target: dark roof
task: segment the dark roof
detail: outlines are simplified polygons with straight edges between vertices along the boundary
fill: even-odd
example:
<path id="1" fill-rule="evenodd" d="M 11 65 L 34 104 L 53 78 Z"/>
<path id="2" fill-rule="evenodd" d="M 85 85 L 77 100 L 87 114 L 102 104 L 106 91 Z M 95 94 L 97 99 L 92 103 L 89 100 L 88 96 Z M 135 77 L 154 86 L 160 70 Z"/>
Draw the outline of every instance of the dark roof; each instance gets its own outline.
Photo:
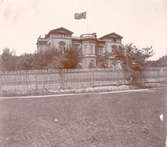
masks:
<path id="1" fill-rule="evenodd" d="M 73 32 L 65 28 L 61 27 L 60 28 L 54 29 L 50 31 L 49 32 L 46 36 L 47 37 L 51 34 L 59 34 L 72 35 L 73 33 Z"/>
<path id="2" fill-rule="evenodd" d="M 124 38 L 120 35 L 114 32 L 109 34 L 108 34 L 101 37 L 99 39 L 112 38 L 116 38 L 120 39 Z"/>

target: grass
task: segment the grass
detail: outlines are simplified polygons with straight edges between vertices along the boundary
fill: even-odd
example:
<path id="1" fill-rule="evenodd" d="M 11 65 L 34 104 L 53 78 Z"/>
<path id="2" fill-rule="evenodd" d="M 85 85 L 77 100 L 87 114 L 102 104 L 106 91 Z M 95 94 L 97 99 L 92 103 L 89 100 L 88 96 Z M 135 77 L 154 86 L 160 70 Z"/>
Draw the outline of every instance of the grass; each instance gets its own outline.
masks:
<path id="1" fill-rule="evenodd" d="M 115 94 L 93 95 L 69 96 L 49 98 L 33 99 L 9 99 L 0 100 L 0 147 L 164 147 L 165 142 L 164 131 L 164 123 L 159 120 L 159 115 L 165 111 L 165 93 L 161 90 L 151 91 Z"/>

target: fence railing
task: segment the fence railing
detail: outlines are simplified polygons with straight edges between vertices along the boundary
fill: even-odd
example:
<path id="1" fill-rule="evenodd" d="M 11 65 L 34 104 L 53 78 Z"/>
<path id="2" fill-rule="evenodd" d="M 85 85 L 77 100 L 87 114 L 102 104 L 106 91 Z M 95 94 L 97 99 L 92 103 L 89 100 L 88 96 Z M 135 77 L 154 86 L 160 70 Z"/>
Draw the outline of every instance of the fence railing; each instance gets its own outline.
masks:
<path id="1" fill-rule="evenodd" d="M 14 91 L 12 92 L 18 91 L 22 92 L 27 91 L 40 90 L 38 89 L 44 90 L 48 90 L 69 89 L 74 89 L 90 87 L 103 86 L 121 85 L 128 84 L 127 77 L 126 79 L 127 74 L 123 71 L 119 70 L 114 70 L 106 68 L 104 69 L 85 69 L 63 70 L 38 70 L 22 71 L 4 72 L 0 72 L 0 93 L 7 91 L 5 92 Z M 167 81 L 167 69 L 153 68 L 149 68 L 151 69 L 146 69 L 143 73 L 143 79 L 141 79 L 145 82 L 163 82 Z"/>

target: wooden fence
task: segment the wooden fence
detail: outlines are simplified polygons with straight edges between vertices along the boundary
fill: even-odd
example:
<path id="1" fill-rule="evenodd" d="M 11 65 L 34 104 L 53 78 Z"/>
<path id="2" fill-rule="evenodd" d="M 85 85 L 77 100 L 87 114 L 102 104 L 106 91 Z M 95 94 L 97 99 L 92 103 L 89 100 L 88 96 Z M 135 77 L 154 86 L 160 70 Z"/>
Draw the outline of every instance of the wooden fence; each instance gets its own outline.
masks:
<path id="1" fill-rule="evenodd" d="M 29 91 L 35 91 L 40 90 L 53 91 L 61 89 L 74 89 L 90 87 L 105 86 L 119 85 L 123 85 L 128 84 L 128 82 L 125 76 L 128 74 L 120 70 L 113 71 L 112 69 L 77 69 L 75 70 L 65 70 L 61 71 L 55 70 L 40 70 L 22 71 L 4 72 L 0 72 L 0 94 L 5 93 L 3 92 L 9 93 L 11 92 L 16 93 L 14 92 L 26 93 Z M 167 80 L 167 69 L 153 68 L 148 68 L 150 69 L 146 69 L 143 73 L 143 77 L 142 78 L 144 82 L 166 82 Z"/>

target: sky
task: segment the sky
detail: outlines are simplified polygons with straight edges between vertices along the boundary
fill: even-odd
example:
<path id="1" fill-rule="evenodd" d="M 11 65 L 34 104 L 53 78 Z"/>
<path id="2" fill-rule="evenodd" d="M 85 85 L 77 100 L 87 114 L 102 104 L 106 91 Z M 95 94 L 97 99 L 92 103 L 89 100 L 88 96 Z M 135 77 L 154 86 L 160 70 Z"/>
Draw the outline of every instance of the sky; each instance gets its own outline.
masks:
<path id="1" fill-rule="evenodd" d="M 36 45 L 37 39 L 40 35 L 44 36 L 46 34 L 51 30 L 60 27 L 64 27 L 74 32 L 74 36 L 86 33 L 97 33 L 97 36 L 100 37 L 106 34 L 110 33 L 115 32 L 123 36 L 123 44 L 134 43 L 137 47 L 142 48 L 152 46 L 154 50 L 154 55 L 151 59 L 157 59 L 167 53 L 167 0 L 0 0 L 0 53 L 2 53 L 2 50 L 7 47 L 16 52 L 16 54 L 31 53 L 36 50 Z M 87 10 L 87 19 L 83 20 L 74 20 L 74 12 L 82 12 Z"/>

